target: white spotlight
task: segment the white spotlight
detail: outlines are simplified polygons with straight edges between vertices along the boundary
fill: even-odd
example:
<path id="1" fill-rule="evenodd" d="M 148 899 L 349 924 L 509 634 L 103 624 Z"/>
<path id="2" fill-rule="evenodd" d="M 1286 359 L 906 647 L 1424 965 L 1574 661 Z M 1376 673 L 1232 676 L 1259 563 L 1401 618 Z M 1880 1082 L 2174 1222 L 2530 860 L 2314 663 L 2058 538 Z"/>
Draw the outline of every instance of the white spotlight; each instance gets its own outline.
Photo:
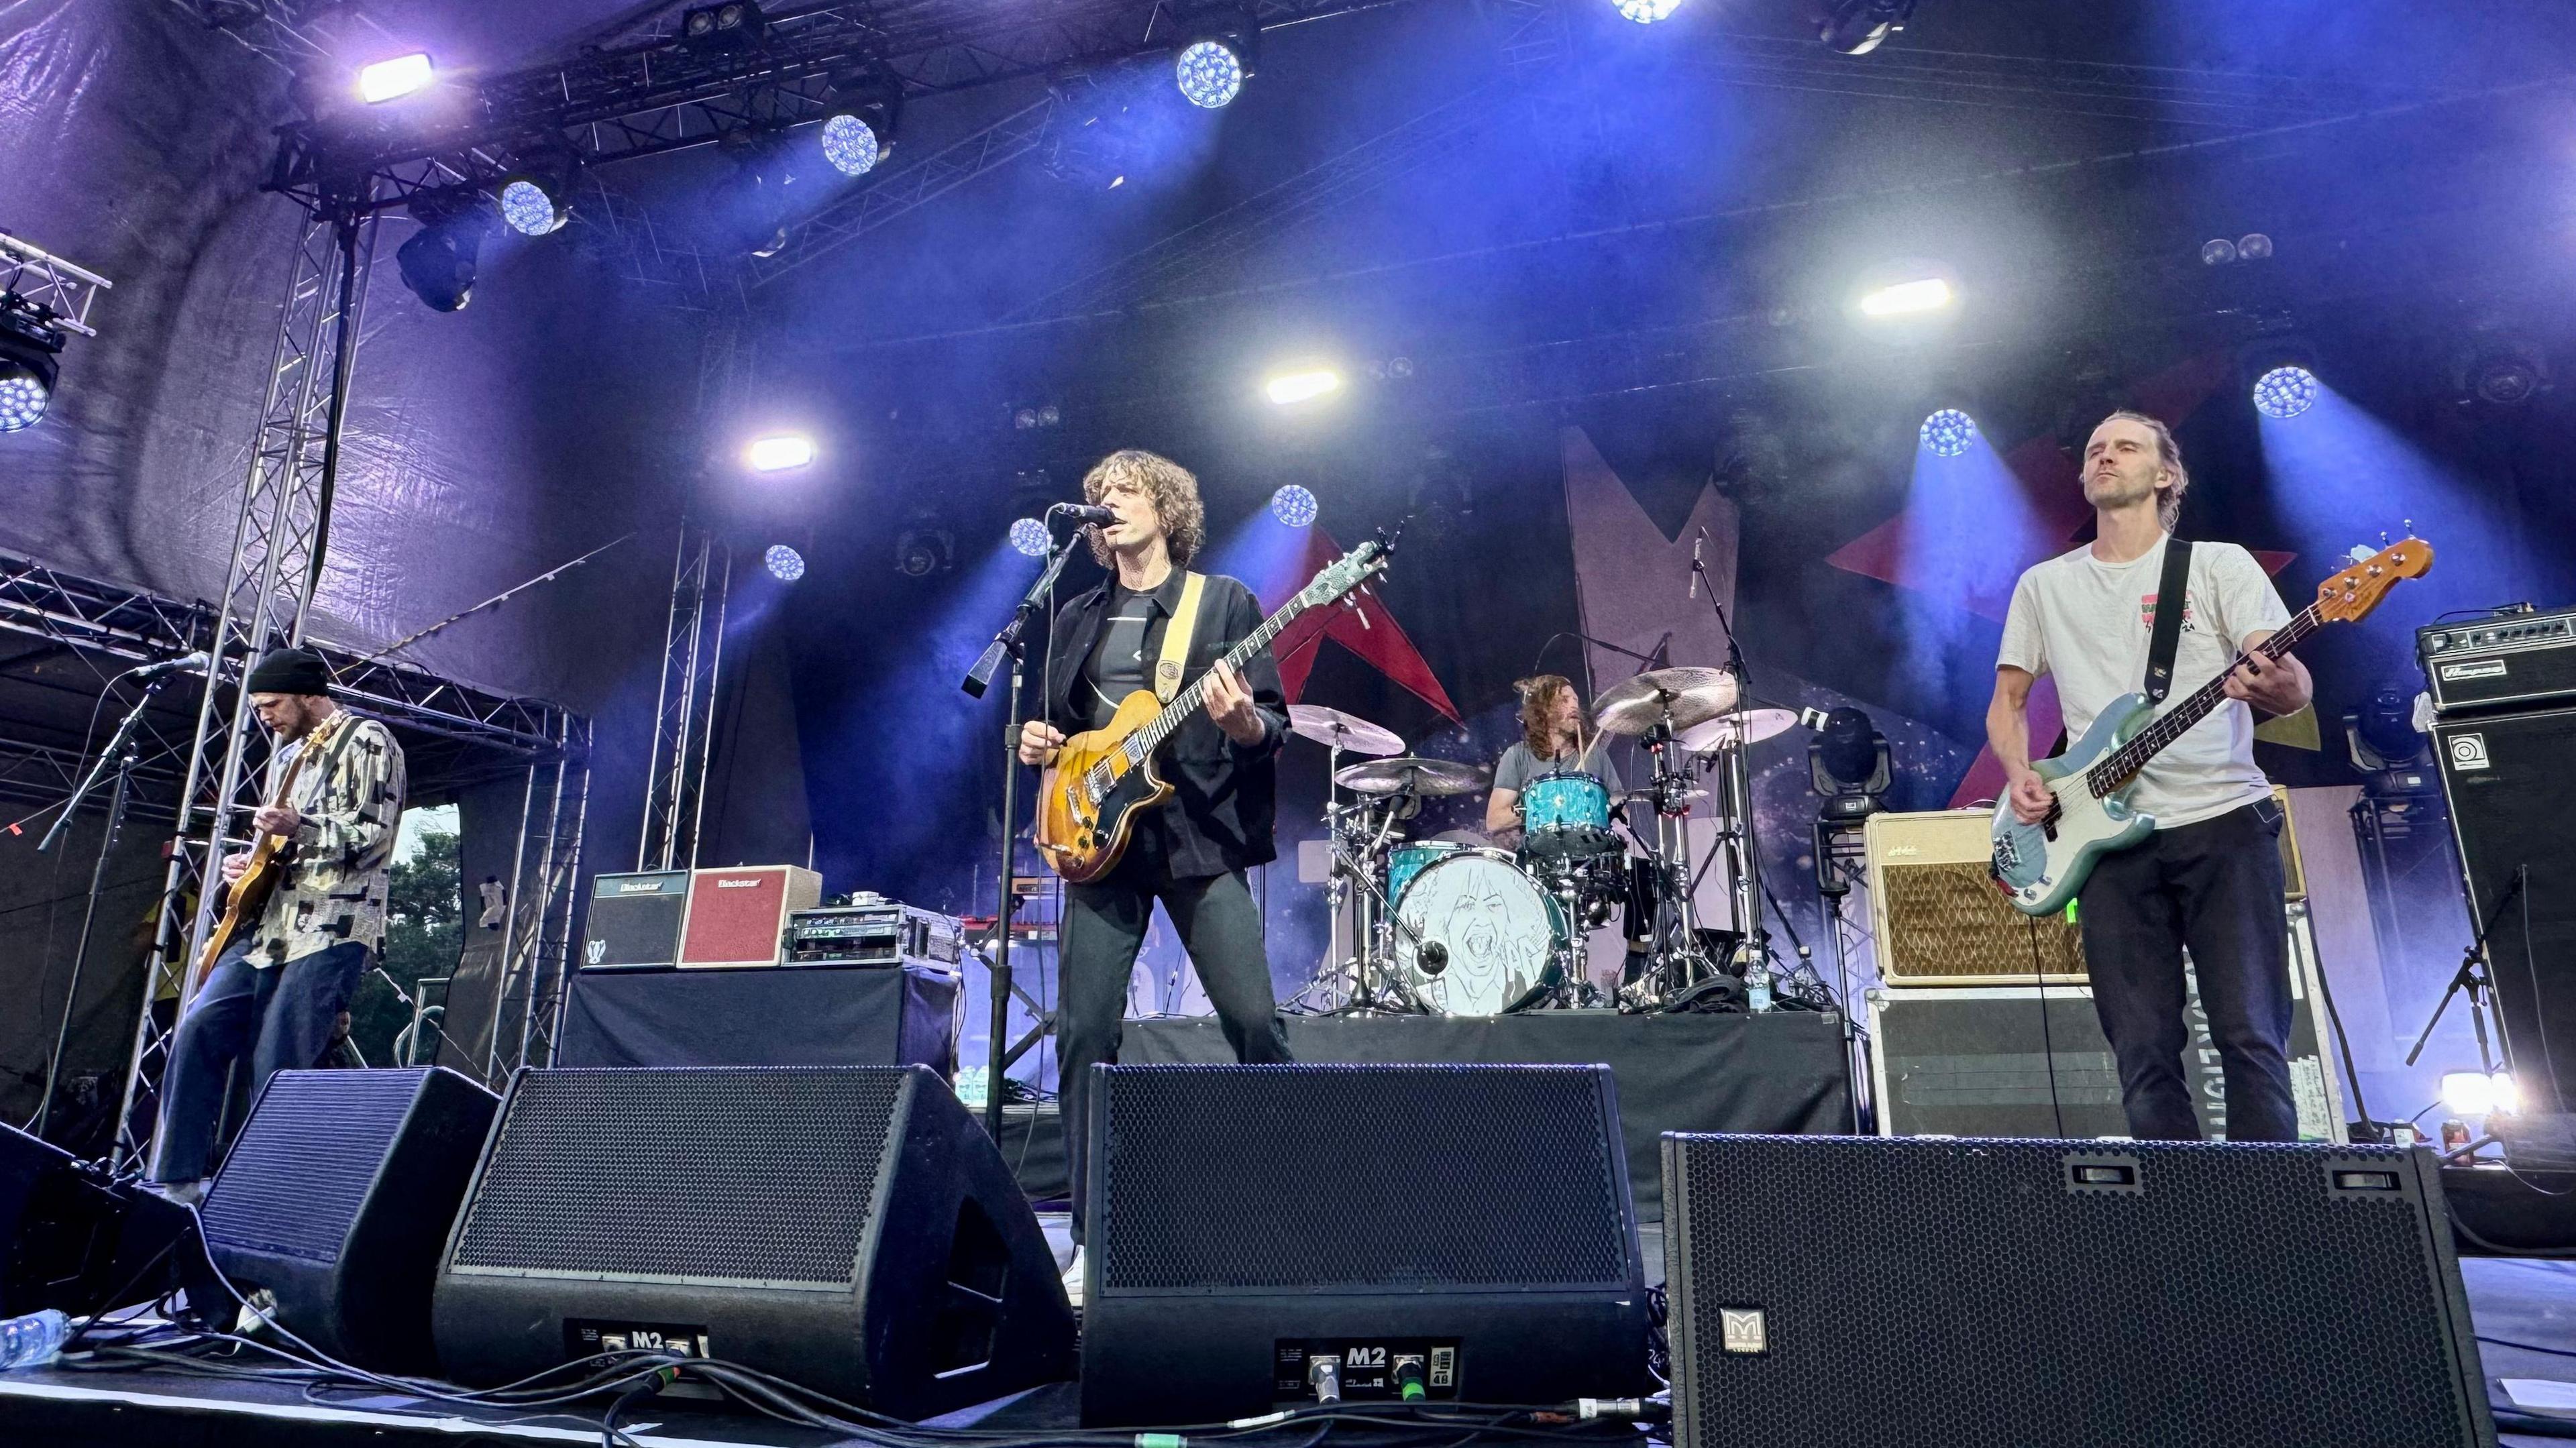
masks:
<path id="1" fill-rule="evenodd" d="M 415 53 L 368 64 L 359 71 L 358 86 L 361 99 L 368 104 L 377 104 L 411 94 L 429 86 L 434 79 L 434 67 L 427 53 Z"/>
<path id="2" fill-rule="evenodd" d="M 2470 1071 L 2445 1073 L 2441 1078 L 2441 1096 L 2444 1107 L 2451 1115 L 2463 1117 L 2513 1113 L 2520 1108 L 2519 1086 L 2508 1072 L 2489 1073 Z"/>
<path id="3" fill-rule="evenodd" d="M 1864 295 L 1857 304 L 1861 313 L 1870 317 L 1888 317 L 1922 313 L 1947 308 L 1956 301 L 1956 293 L 1947 281 L 1936 277 L 1902 282 L 1880 288 Z"/>
<path id="4" fill-rule="evenodd" d="M 1309 400 L 1335 392 L 1342 387 L 1342 380 L 1336 371 L 1320 368 L 1277 375 L 1268 380 L 1265 390 L 1268 397 L 1274 404 L 1287 405 Z"/>
<path id="5" fill-rule="evenodd" d="M 754 471 L 773 472 L 803 467 L 811 463 L 817 454 L 813 440 L 801 434 L 782 434 L 755 439 L 748 447 L 745 458 Z"/>

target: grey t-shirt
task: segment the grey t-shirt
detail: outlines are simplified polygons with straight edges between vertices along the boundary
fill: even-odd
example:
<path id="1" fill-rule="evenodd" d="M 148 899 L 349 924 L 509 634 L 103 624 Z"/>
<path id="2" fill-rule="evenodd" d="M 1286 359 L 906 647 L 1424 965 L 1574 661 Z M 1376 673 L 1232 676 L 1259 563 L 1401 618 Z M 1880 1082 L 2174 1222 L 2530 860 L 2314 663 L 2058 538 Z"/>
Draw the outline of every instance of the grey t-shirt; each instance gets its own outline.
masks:
<path id="1" fill-rule="evenodd" d="M 1532 779 L 1551 773 L 1572 771 L 1575 766 L 1573 753 L 1557 759 L 1536 759 L 1525 744 L 1516 742 L 1508 748 L 1497 764 L 1492 787 L 1497 790 L 1524 791 Z M 1599 778 L 1608 792 L 1615 797 L 1623 790 L 1615 764 L 1608 757 L 1609 746 L 1604 744 L 1595 748 L 1582 772 Z"/>
<path id="2" fill-rule="evenodd" d="M 1105 728 L 1121 703 L 1133 693 L 1150 687 L 1150 669 L 1142 656 L 1153 618 L 1154 593 L 1133 591 L 1113 583 L 1108 617 L 1104 620 L 1094 650 L 1085 664 L 1082 689 L 1092 729 Z"/>

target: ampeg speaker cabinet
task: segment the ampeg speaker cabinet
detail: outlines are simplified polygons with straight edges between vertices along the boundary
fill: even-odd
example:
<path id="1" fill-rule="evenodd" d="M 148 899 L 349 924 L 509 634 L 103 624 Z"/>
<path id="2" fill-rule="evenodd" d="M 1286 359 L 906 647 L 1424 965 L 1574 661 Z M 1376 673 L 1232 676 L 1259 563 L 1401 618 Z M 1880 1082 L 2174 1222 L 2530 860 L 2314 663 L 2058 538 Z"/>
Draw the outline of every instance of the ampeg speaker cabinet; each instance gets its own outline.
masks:
<path id="1" fill-rule="evenodd" d="M 1863 826 L 1868 890 L 1881 979 L 1891 986 L 1979 985 L 2083 982 L 2087 976 L 2080 929 L 2064 917 L 2030 918 L 2014 910 L 1991 876 L 1991 814 L 1985 810 L 1872 815 Z"/>
<path id="2" fill-rule="evenodd" d="M 677 963 L 689 895 L 690 871 L 597 875 L 586 919 L 580 965 L 592 968 L 635 967 L 667 967 Z"/>
<path id="3" fill-rule="evenodd" d="M 2201 1448 L 2208 1444 L 2483 1448 L 2496 1442 L 2486 1388 L 2431 1152 L 2372 1147 L 1666 1135 L 1666 1234 L 1676 1448 L 1835 1448 L 1899 1438 L 1911 1448 L 2044 1444 L 2057 1448 Z M 1800 1250 L 1785 1252 L 1745 1223 L 1799 1221 Z"/>
<path id="4" fill-rule="evenodd" d="M 993 1143 L 937 1078 L 921 1068 L 531 1069 L 515 1077 L 445 1252 L 434 1299 L 435 1334 L 443 1368 L 465 1383 L 499 1384 L 601 1351 L 647 1345 L 744 1364 L 892 1415 L 917 1419 L 1073 1375 L 1074 1320 L 1044 1236 Z"/>
<path id="5" fill-rule="evenodd" d="M 1937 1135 L 2082 1139 L 2128 1135 L 2117 1066 L 2086 985 L 1874 990 L 1869 993 L 1869 1051 L 1878 1133 L 1883 1136 Z M 2294 1017 L 2287 1051 L 2302 1140 L 2337 1142 L 2345 1138 L 2343 1088 L 2320 1000 L 2319 974 L 2306 904 L 2289 906 L 2290 983 Z M 2190 1036 L 2180 1059 L 2204 1134 L 2224 1138 L 2227 1122 L 2223 1071 L 2194 979 L 2187 970 L 2185 1017 Z"/>
<path id="6" fill-rule="evenodd" d="M 1203 1423 L 1316 1401 L 1317 1375 L 1330 1369 L 1346 1402 L 1399 1399 L 1414 1384 L 1427 1401 L 1535 1403 L 1645 1391 L 1646 1295 L 1612 1079 L 1607 1066 L 1102 1066 L 1091 1093 L 1081 1392 L 1085 1424 Z"/>
<path id="7" fill-rule="evenodd" d="M 2548 612 L 2501 612 L 2486 618 L 2438 623 L 2417 629 L 2417 649 L 2436 709 L 2446 713 L 2550 704 L 2576 698 L 2576 608 Z"/>
<path id="8" fill-rule="evenodd" d="M 137 1184 L 115 1182 L 106 1171 L 28 1133 L 0 1125 L 0 1319 L 52 1307 L 75 1317 L 150 1302 L 175 1287 L 185 1290 L 190 1311 L 231 1320 L 226 1294 L 210 1273 L 191 1213 Z"/>
<path id="9" fill-rule="evenodd" d="M 2576 1111 L 2576 827 L 2576 708 L 2437 721 L 2431 733 L 2464 875 L 2471 922 L 2484 930 L 2504 1043 L 2529 1111 Z"/>
<path id="10" fill-rule="evenodd" d="M 200 1208 L 210 1254 L 243 1291 L 266 1287 L 276 1299 L 276 1316 L 289 1330 L 336 1358 L 378 1371 L 429 1374 L 437 1371 L 430 1330 L 431 1293 L 439 1257 L 499 1103 L 494 1094 L 451 1070 L 419 1069 L 281 1071 L 266 1085 Z"/>
<path id="11" fill-rule="evenodd" d="M 811 870 L 787 865 L 695 870 L 692 876 L 686 924 L 677 964 L 686 967 L 773 967 L 781 962 L 781 937 L 792 912 L 815 906 L 821 895 L 821 877 Z"/>

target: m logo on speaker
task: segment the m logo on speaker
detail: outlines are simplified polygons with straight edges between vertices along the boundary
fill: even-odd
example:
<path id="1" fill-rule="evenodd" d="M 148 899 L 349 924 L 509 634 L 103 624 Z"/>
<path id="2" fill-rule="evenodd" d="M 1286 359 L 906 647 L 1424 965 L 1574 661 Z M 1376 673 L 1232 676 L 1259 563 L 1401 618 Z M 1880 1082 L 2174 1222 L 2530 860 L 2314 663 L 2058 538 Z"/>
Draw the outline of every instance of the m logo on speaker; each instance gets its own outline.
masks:
<path id="1" fill-rule="evenodd" d="M 1764 1313 L 1760 1308 L 1746 1309 L 1720 1309 L 1721 1344 L 1725 1352 L 1736 1354 L 1759 1354 L 1767 1352 L 1767 1333 Z"/>

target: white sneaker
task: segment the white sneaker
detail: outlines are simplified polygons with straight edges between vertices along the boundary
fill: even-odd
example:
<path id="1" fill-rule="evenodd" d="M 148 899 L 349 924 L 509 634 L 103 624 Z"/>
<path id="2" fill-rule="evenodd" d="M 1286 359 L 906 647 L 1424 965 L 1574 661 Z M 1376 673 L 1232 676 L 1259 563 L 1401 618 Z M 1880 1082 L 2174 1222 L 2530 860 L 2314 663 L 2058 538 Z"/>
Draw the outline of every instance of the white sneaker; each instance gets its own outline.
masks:
<path id="1" fill-rule="evenodd" d="M 1079 1309 L 1083 1303 L 1084 1254 L 1082 1246 L 1077 1244 L 1070 1262 L 1061 1275 L 1062 1284 L 1071 1305 Z"/>

